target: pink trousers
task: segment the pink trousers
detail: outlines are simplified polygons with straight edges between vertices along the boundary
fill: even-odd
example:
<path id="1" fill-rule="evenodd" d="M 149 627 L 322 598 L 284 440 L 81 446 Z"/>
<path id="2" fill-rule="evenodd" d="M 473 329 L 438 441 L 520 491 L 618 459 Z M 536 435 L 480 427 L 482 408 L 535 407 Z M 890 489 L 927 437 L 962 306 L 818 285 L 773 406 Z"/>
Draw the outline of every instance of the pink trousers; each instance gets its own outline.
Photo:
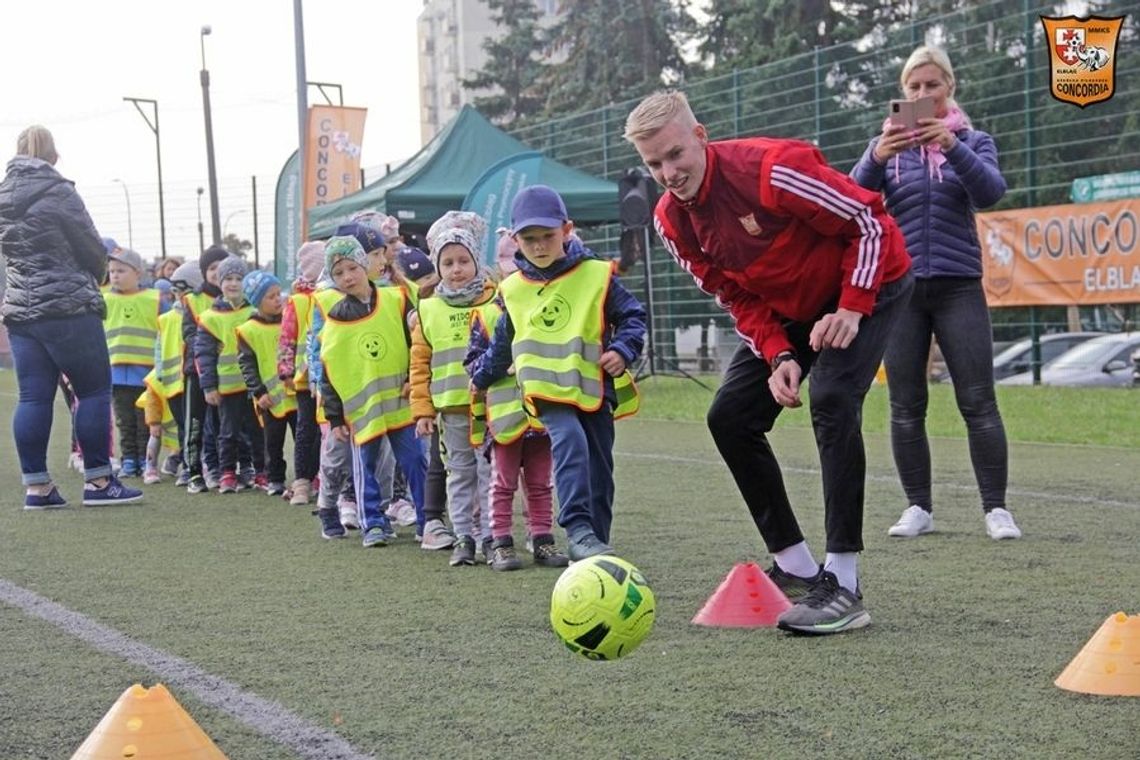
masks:
<path id="1" fill-rule="evenodd" d="M 519 482 L 520 470 L 523 474 L 523 484 L 531 534 L 535 536 L 551 534 L 553 517 L 551 474 L 552 470 L 551 440 L 545 435 L 522 437 L 510 444 L 504 445 L 496 443 L 492 446 L 492 478 L 490 497 L 492 536 L 497 539 L 511 535 L 514 497 Z"/>

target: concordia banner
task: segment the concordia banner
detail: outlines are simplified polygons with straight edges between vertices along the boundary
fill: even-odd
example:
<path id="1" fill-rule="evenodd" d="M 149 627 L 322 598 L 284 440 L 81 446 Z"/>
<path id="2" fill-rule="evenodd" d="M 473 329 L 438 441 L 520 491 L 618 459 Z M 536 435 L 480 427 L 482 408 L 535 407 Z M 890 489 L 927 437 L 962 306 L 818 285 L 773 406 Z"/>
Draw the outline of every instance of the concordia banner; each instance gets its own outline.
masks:
<path id="1" fill-rule="evenodd" d="M 1038 305 L 1082 305 L 1136 303 L 1140 298 L 1140 197 L 1118 201 L 1072 204 L 980 213 L 975 217 L 983 255 L 983 282 L 990 307 Z"/>
<path id="2" fill-rule="evenodd" d="M 362 140 L 367 109 L 319 105 L 310 107 L 303 184 L 305 209 L 328 203 L 355 192 L 361 188 L 360 162 Z M 307 218 L 302 229 L 302 239 L 307 238 Z"/>

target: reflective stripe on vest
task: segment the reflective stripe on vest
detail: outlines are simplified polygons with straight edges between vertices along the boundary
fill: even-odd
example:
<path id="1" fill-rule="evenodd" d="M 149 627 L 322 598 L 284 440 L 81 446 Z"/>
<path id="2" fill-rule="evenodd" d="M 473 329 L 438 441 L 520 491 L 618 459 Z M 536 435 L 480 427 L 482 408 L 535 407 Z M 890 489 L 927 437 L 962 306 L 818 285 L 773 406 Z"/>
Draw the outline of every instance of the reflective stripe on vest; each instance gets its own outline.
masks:
<path id="1" fill-rule="evenodd" d="M 160 316 L 158 320 L 159 336 L 159 363 L 155 366 L 156 390 L 164 399 L 169 399 L 183 392 L 184 388 L 183 366 L 184 362 L 184 342 L 182 334 L 182 313 L 174 308 Z"/>
<path id="2" fill-rule="evenodd" d="M 223 396 L 245 391 L 246 387 L 243 380 L 238 362 L 236 327 L 247 320 L 253 312 L 253 308 L 247 305 L 239 309 L 228 311 L 220 311 L 213 307 L 200 315 L 200 325 L 222 344 L 217 359 L 216 371 L 218 384 L 217 389 Z"/>
<path id="3" fill-rule="evenodd" d="M 544 427 L 537 417 L 528 414 L 524 406 L 522 394 L 514 375 L 508 375 L 491 384 L 487 390 L 484 408 L 487 427 L 496 443 L 507 445 L 518 439 L 529 429 L 544 431 Z M 483 314 L 477 317 L 478 327 L 484 330 L 487 337 L 492 336 L 502 311 L 496 304 L 492 304 L 492 308 L 484 310 Z"/>
<path id="4" fill-rule="evenodd" d="M 257 360 L 259 378 L 266 388 L 271 405 L 268 411 L 276 418 L 283 419 L 291 412 L 297 409 L 296 396 L 286 396 L 284 384 L 279 380 L 276 370 L 276 350 L 281 331 L 281 323 L 268 324 L 252 318 L 237 327 L 236 331 L 253 351 Z"/>
<path id="5" fill-rule="evenodd" d="M 306 339 L 311 321 L 313 300 L 310 293 L 294 293 L 289 297 L 293 304 L 297 327 L 297 337 L 295 343 L 295 370 L 293 378 L 295 391 L 304 391 L 309 389 L 309 381 L 306 346 Z"/>
<path id="6" fill-rule="evenodd" d="M 477 313 L 482 315 L 491 301 L 482 304 L 463 307 L 451 306 L 440 298 L 433 297 L 422 300 L 418 311 L 421 331 L 425 340 L 431 348 L 431 376 L 430 389 L 433 406 L 438 410 L 453 407 L 467 406 L 471 403 L 470 380 L 463 365 L 470 337 L 472 315 Z"/>
<path id="7" fill-rule="evenodd" d="M 341 321 L 327 316 L 321 335 L 320 357 L 330 384 L 341 398 L 345 417 L 353 432 L 354 442 L 362 445 L 392 430 L 407 426 L 414 422 L 408 400 L 403 397 L 403 388 L 407 381 L 410 357 L 404 325 L 406 296 L 402 289 L 395 287 L 374 288 L 375 301 L 372 310 L 367 316 L 351 321 Z"/>
<path id="8" fill-rule="evenodd" d="M 111 365 L 134 365 L 153 367 L 155 344 L 158 338 L 160 294 L 157 290 L 148 289 L 125 295 L 108 290 L 102 294 L 107 308 L 105 331 Z"/>

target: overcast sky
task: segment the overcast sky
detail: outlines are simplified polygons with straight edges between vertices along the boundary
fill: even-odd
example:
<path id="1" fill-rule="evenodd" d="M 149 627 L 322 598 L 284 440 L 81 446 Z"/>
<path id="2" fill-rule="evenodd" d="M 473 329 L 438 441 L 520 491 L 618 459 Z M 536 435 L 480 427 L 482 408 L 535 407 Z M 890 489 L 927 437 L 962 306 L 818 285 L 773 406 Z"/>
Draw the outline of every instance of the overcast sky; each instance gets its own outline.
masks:
<path id="1" fill-rule="evenodd" d="M 159 252 L 155 137 L 125 95 L 159 100 L 168 252 L 194 256 L 197 243 L 197 187 L 208 185 L 202 105 L 200 28 L 207 23 L 213 30 L 205 39 L 206 66 L 210 70 L 214 139 L 221 200 L 220 216 L 230 231 L 252 239 L 251 174 L 258 178 L 262 259 L 271 251 L 273 185 L 283 163 L 297 146 L 293 0 L 198 0 L 194 3 L 153 0 L 39 0 L 4 1 L 0 16 L 3 38 L 0 42 L 0 155 L 5 161 L 14 154 L 17 135 L 27 124 L 41 123 L 53 132 L 61 158 L 56 168 L 76 183 L 101 233 L 127 244 L 126 194 L 116 178 L 127 186 L 132 208 L 134 246 L 148 257 Z M 420 148 L 416 22 L 423 0 L 310 0 L 304 4 L 307 80 L 343 84 L 345 104 L 368 108 L 361 165 L 369 168 L 406 159 Z M 208 238 L 209 195 L 201 203 Z M 309 103 L 322 102 L 316 88 L 310 88 Z"/>

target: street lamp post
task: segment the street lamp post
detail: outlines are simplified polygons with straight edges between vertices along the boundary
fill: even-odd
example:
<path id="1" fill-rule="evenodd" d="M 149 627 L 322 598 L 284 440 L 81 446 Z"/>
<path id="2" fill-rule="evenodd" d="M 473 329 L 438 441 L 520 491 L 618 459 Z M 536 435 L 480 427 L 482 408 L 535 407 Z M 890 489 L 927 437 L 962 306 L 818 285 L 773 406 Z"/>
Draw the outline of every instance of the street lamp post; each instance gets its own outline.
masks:
<path id="1" fill-rule="evenodd" d="M 230 221 L 233 217 L 246 211 L 246 209 L 239 209 L 232 212 L 226 217 L 223 227 L 223 239 L 224 241 L 228 233 L 228 225 Z"/>
<path id="2" fill-rule="evenodd" d="M 128 228 L 128 247 L 134 251 L 133 240 L 133 229 L 131 205 L 129 191 L 127 184 L 119 178 L 114 178 L 112 181 L 121 185 L 123 189 L 126 201 Z"/>
<path id="3" fill-rule="evenodd" d="M 209 89 L 209 73 L 206 67 L 204 48 L 204 37 L 212 33 L 212 28 L 208 25 L 203 25 L 200 31 L 200 39 L 202 68 L 200 72 L 200 78 L 203 94 L 203 103 L 206 139 L 211 216 L 213 240 L 215 244 L 221 243 L 221 234 L 219 212 L 216 170 Z"/>
<path id="4" fill-rule="evenodd" d="M 202 187 L 197 187 L 197 208 L 199 244 L 200 253 L 205 251 L 204 240 L 204 230 L 203 225 L 201 203 L 204 190 Z"/>
<path id="5" fill-rule="evenodd" d="M 155 135 L 158 182 L 158 193 L 160 220 L 160 240 L 163 259 L 167 257 L 166 247 L 163 185 L 158 106 L 157 100 L 131 97 L 124 97 L 123 100 L 131 102 L 139 112 Z M 153 124 L 145 112 L 141 109 L 140 103 L 150 104 L 153 108 Z"/>

